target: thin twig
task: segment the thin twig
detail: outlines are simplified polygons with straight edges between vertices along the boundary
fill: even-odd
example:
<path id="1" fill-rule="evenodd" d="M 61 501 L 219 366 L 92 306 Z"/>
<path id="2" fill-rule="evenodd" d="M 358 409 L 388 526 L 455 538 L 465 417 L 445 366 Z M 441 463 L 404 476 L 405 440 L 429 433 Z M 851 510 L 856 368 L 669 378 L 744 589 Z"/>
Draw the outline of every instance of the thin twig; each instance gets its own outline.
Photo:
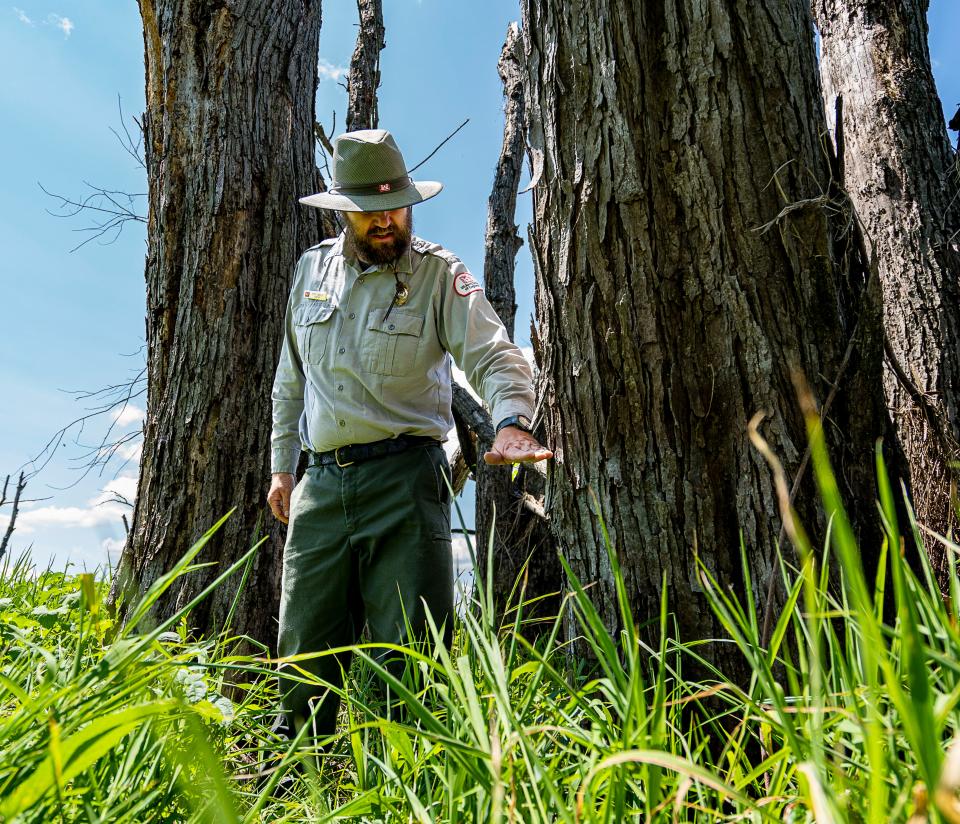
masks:
<path id="1" fill-rule="evenodd" d="M 430 159 L 453 137 L 469 122 L 470 118 L 467 118 L 449 135 L 425 158 L 406 172 L 409 174 L 416 170 Z"/>

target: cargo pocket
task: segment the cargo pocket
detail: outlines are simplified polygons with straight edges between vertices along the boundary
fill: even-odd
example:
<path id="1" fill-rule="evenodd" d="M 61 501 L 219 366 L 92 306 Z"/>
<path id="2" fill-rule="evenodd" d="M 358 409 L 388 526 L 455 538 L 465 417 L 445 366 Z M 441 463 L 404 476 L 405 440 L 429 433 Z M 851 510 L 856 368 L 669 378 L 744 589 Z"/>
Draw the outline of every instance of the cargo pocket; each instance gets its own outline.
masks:
<path id="1" fill-rule="evenodd" d="M 366 369 L 375 374 L 400 377 L 412 374 L 421 337 L 425 316 L 401 311 L 395 308 L 388 313 L 386 309 L 376 309 L 369 312 L 367 322 L 367 339 L 364 351 L 364 364 Z"/>
<path id="2" fill-rule="evenodd" d="M 330 301 L 309 301 L 295 307 L 293 319 L 301 360 L 311 364 L 319 364 L 324 356 L 332 324 L 329 322 L 335 307 Z"/>
<path id="3" fill-rule="evenodd" d="M 441 446 L 429 446 L 423 449 L 426 454 L 426 461 L 430 464 L 432 477 L 427 478 L 426 483 L 428 487 L 432 484 L 435 496 L 435 515 L 431 519 L 431 534 L 436 538 L 451 540 L 451 502 L 450 485 L 452 481 L 449 464 L 445 452 Z"/>

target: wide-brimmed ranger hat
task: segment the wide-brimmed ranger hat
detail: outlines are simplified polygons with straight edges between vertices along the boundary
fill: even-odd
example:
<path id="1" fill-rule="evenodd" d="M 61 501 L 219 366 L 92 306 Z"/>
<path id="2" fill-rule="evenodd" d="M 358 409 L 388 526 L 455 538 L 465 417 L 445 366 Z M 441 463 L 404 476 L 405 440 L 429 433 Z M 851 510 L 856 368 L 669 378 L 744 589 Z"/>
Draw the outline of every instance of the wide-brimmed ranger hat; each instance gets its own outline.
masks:
<path id="1" fill-rule="evenodd" d="M 363 212 L 392 210 L 422 202 L 438 194 L 444 188 L 441 183 L 433 181 L 415 182 L 409 177 L 404 159 L 391 134 L 384 129 L 350 131 L 337 137 L 334 142 L 334 148 L 331 185 L 327 191 L 310 195 L 299 199 L 302 204 L 319 208 Z"/>

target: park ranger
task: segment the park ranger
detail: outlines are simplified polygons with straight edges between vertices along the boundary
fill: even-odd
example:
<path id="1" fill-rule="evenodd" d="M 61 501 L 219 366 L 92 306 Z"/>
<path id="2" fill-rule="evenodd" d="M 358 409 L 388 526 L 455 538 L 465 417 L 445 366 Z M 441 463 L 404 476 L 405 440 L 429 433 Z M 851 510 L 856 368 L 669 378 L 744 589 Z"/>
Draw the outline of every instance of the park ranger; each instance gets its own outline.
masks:
<path id="1" fill-rule="evenodd" d="M 425 632 L 425 606 L 449 635 L 453 602 L 449 468 L 441 443 L 452 427 L 450 354 L 489 406 L 498 432 L 485 461 L 493 464 L 541 460 L 553 456 L 529 432 L 534 400 L 529 366 L 486 299 L 480 283 L 457 257 L 439 245 L 412 236 L 412 206 L 440 193 L 440 182 L 413 182 L 392 135 L 383 129 L 345 133 L 335 140 L 330 190 L 301 198 L 304 205 L 340 211 L 346 227 L 341 234 L 307 250 L 298 261 L 286 314 L 282 349 L 273 389 L 272 482 L 267 500 L 276 518 L 289 523 L 283 566 L 278 649 L 281 657 L 355 644 L 365 623 L 373 642 L 405 643 L 408 624 L 416 635 Z M 335 731 L 337 696 L 291 678 L 281 680 L 288 720 L 298 727 L 310 716 L 311 698 L 318 703 L 312 723 L 320 736 Z M 299 665 L 335 685 L 349 666 L 348 657 L 327 655 Z M 309 467 L 294 489 L 294 474 L 302 449 L 308 452 Z"/>

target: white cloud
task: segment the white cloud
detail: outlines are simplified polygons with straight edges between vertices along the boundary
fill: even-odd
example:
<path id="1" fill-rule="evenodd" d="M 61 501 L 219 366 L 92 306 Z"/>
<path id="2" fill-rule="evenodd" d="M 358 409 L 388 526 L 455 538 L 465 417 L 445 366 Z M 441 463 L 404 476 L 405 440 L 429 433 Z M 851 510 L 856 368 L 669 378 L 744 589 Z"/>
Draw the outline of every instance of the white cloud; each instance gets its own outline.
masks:
<path id="1" fill-rule="evenodd" d="M 21 9 L 17 7 L 13 7 L 13 11 L 17 16 L 19 21 L 27 25 L 33 26 L 35 25 L 31 18 Z"/>
<path id="2" fill-rule="evenodd" d="M 143 440 L 132 443 L 127 443 L 120 447 L 118 451 L 118 456 L 124 460 L 133 462 L 138 464 L 142 456 L 143 448 Z"/>
<path id="3" fill-rule="evenodd" d="M 318 58 L 318 72 L 320 79 L 332 80 L 336 81 L 345 76 L 348 70 L 347 67 L 340 66 L 336 66 L 323 58 Z"/>
<path id="4" fill-rule="evenodd" d="M 129 512 L 129 508 L 118 504 L 105 504 L 86 508 L 47 506 L 20 513 L 16 523 L 17 532 L 27 534 L 44 527 L 69 528 L 88 528 L 108 524 L 120 524 L 122 515 Z"/>
<path id="5" fill-rule="evenodd" d="M 68 18 L 55 13 L 50 13 L 47 17 L 47 23 L 55 26 L 63 31 L 65 37 L 69 37 L 75 27 L 73 22 Z"/>
<path id="6" fill-rule="evenodd" d="M 464 571 L 472 569 L 472 561 L 466 536 L 461 533 L 457 533 L 452 536 L 452 540 L 454 571 L 455 577 Z"/>
<path id="7" fill-rule="evenodd" d="M 136 495 L 137 483 L 137 478 L 132 475 L 124 475 L 111 480 L 103 489 L 99 495 L 89 501 L 90 505 L 96 507 L 116 500 L 116 496 L 120 496 L 128 501 L 133 502 Z"/>
<path id="8" fill-rule="evenodd" d="M 105 525 L 121 525 L 123 514 L 129 517 L 130 508 L 116 500 L 114 493 L 133 503 L 136 494 L 137 478 L 131 475 L 124 475 L 110 481 L 98 495 L 89 500 L 87 507 L 69 506 L 42 506 L 21 510 L 17 517 L 16 528 L 18 533 L 28 534 L 42 528 L 90 528 Z M 0 529 L 4 529 L 9 519 L 9 513 L 0 517 Z"/>
<path id="9" fill-rule="evenodd" d="M 113 412 L 114 421 L 120 426 L 125 426 L 135 423 L 142 423 L 145 416 L 145 411 L 132 404 L 126 404 Z"/>
<path id="10" fill-rule="evenodd" d="M 125 539 L 106 538 L 101 543 L 101 548 L 106 554 L 111 566 L 116 567 L 125 544 Z"/>

